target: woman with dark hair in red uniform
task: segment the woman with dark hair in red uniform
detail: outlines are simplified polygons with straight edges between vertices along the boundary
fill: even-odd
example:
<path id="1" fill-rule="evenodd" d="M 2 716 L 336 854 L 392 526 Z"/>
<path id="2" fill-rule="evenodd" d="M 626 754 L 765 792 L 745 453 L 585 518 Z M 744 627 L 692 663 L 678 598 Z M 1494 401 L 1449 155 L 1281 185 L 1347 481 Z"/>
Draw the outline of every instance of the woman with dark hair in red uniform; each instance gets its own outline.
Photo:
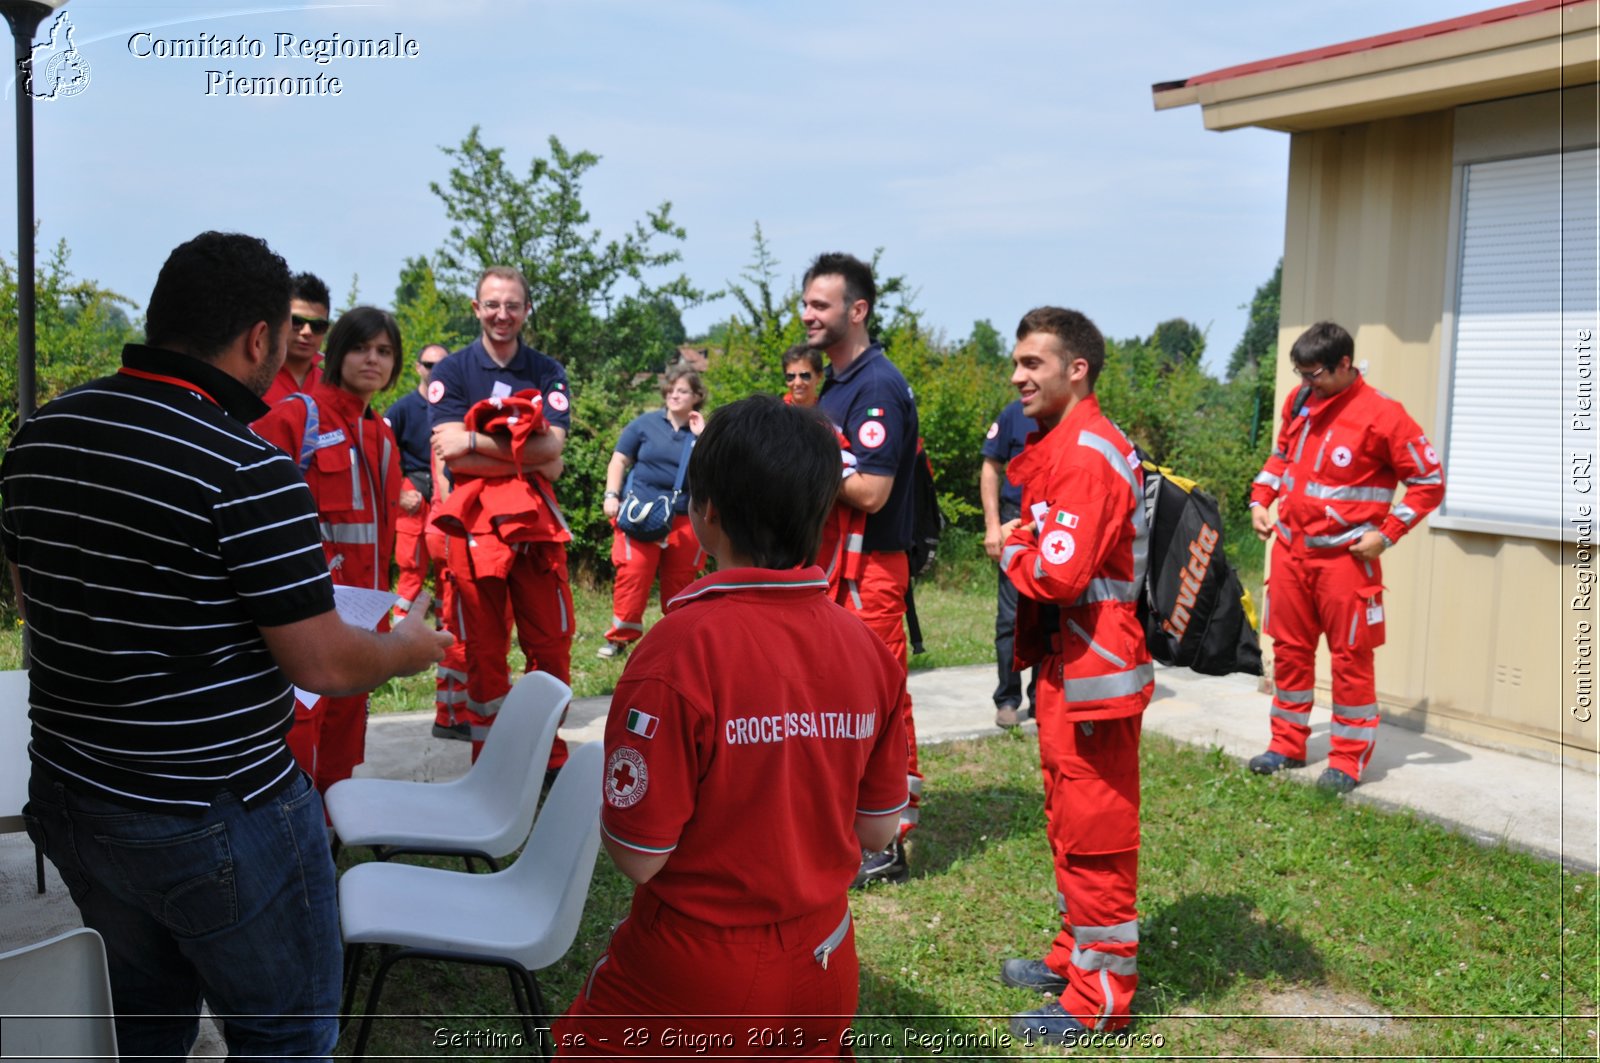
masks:
<path id="1" fill-rule="evenodd" d="M 342 315 L 329 334 L 321 381 L 308 393 L 291 394 L 252 427 L 258 434 L 298 460 L 315 501 L 325 553 L 334 584 L 388 591 L 401 481 L 398 445 L 387 423 L 369 407 L 374 394 L 392 385 L 399 375 L 402 344 L 399 327 L 389 311 L 359 306 Z M 322 698 L 309 710 L 297 703 L 295 722 L 287 741 L 320 792 L 350 775 L 354 766 L 363 760 L 368 694 Z"/>

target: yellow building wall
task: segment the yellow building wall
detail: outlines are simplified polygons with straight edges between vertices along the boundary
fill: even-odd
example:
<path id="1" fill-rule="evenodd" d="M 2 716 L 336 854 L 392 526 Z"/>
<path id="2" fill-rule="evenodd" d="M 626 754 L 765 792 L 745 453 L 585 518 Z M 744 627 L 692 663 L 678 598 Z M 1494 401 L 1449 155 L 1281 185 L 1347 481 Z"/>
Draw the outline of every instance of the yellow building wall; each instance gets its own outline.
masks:
<path id="1" fill-rule="evenodd" d="M 1286 352 L 1304 328 L 1318 320 L 1334 320 L 1352 332 L 1369 381 L 1401 402 L 1430 435 L 1441 430 L 1441 328 L 1451 270 L 1451 183 L 1455 111 L 1444 111 L 1292 135 L 1276 386 L 1279 405 L 1297 385 Z M 1559 543 L 1443 530 L 1424 523 L 1384 556 L 1388 644 L 1377 652 L 1377 686 L 1386 721 L 1554 757 L 1562 754 L 1561 675 L 1555 660 L 1561 637 L 1562 568 Z M 1327 704 L 1329 677 L 1325 652 L 1319 658 L 1319 704 Z"/>

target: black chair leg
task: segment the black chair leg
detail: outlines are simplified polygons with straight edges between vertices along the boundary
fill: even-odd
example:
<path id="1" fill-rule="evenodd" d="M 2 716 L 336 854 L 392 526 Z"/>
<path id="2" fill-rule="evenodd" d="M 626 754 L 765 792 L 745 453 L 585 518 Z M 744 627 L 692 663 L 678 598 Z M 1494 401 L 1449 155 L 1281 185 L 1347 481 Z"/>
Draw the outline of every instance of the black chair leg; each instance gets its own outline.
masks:
<path id="1" fill-rule="evenodd" d="M 542 1059 L 553 1059 L 553 1036 L 548 1037 L 550 1022 L 535 975 L 524 968 L 521 972 L 526 983 L 526 991 L 530 1001 L 529 1013 L 533 1020 L 531 1031 L 528 1035 L 538 1057 Z M 524 1022 L 525 1031 L 531 1024 Z"/>
<path id="2" fill-rule="evenodd" d="M 36 889 L 38 894 L 44 894 L 46 890 L 44 864 L 44 855 L 42 850 L 37 844 L 34 847 L 36 871 Z"/>
<path id="3" fill-rule="evenodd" d="M 344 962 L 345 974 L 345 982 L 339 1017 L 339 1026 L 342 1033 L 350 1018 L 359 981 L 360 966 L 364 956 L 365 945 L 359 943 L 346 946 Z"/>
<path id="4" fill-rule="evenodd" d="M 384 982 L 390 969 L 395 962 L 409 954 L 406 950 L 394 950 L 386 946 L 368 995 L 366 1007 L 353 1054 L 353 1059 L 362 1060 L 366 1058 L 366 1049 Z"/>

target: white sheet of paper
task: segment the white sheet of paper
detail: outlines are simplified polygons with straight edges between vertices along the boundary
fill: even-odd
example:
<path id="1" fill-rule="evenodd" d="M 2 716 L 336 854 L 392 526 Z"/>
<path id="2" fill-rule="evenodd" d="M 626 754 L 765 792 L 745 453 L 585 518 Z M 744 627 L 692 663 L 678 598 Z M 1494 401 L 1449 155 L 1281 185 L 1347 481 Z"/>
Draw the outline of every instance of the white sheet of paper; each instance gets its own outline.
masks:
<path id="1" fill-rule="evenodd" d="M 379 622 L 389 611 L 397 600 L 397 596 L 392 592 L 336 585 L 334 589 L 336 610 L 340 618 L 350 625 L 368 630 L 375 630 Z M 309 710 L 321 696 L 295 686 L 294 691 L 296 699 Z"/>
<path id="2" fill-rule="evenodd" d="M 510 385 L 503 381 L 497 381 L 492 385 L 491 398 L 506 398 L 513 394 L 513 390 Z"/>

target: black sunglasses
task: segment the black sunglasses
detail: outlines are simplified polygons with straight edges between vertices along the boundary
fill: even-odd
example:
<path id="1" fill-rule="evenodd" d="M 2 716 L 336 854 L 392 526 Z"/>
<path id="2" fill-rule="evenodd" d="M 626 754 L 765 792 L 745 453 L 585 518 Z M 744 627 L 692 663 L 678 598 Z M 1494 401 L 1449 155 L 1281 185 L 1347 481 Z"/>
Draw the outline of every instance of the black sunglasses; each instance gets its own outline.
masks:
<path id="1" fill-rule="evenodd" d="M 329 330 L 330 322 L 328 318 L 311 318 L 291 313 L 291 326 L 294 331 L 298 331 L 302 328 L 309 326 L 314 335 L 323 335 Z"/>
<path id="2" fill-rule="evenodd" d="M 430 371 L 438 365 L 444 359 L 437 359 L 432 361 L 419 361 L 418 364 L 422 368 Z"/>
<path id="3" fill-rule="evenodd" d="M 783 374 L 786 382 L 792 382 L 797 379 L 808 381 L 812 380 L 814 374 L 808 370 L 803 372 L 786 372 Z"/>

